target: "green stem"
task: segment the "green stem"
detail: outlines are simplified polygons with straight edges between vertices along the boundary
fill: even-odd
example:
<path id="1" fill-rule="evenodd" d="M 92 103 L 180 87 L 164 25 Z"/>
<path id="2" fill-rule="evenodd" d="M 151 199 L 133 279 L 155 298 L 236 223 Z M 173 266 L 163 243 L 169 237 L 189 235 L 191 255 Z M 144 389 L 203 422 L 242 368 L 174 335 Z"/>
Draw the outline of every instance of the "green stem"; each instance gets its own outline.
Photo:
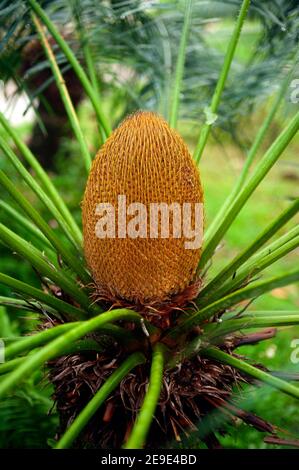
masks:
<path id="1" fill-rule="evenodd" d="M 250 0 L 243 0 L 240 12 L 236 23 L 234 29 L 232 36 L 229 43 L 223 65 L 217 84 L 214 94 L 211 101 L 210 110 L 211 114 L 215 115 L 217 112 L 223 90 L 225 86 L 235 52 L 239 39 L 241 32 L 247 13 L 250 4 Z M 195 149 L 194 156 L 195 162 L 198 164 L 202 155 L 211 130 L 212 123 L 208 123 L 206 122 L 202 128 L 200 134 L 197 145 Z"/>
<path id="2" fill-rule="evenodd" d="M 88 39 L 85 33 L 85 27 L 83 23 L 83 8 L 79 0 L 73 0 L 73 15 L 76 20 L 77 31 L 79 32 L 80 37 L 80 41 L 82 46 L 85 62 L 90 80 L 97 97 L 99 103 L 101 98 L 99 83 L 97 76 L 95 64 L 92 55 Z M 106 137 L 105 133 L 101 125 L 98 122 L 98 126 L 101 139 L 100 138 L 100 143 L 104 142 Z"/>
<path id="3" fill-rule="evenodd" d="M 65 348 L 59 355 L 68 355 L 80 352 L 88 352 L 92 351 L 99 352 L 103 352 L 104 348 L 98 341 L 90 339 L 83 339 L 71 344 Z M 11 371 L 15 369 L 19 365 L 25 361 L 28 356 L 18 357 L 19 358 L 12 359 L 0 365 L 0 375 Z M 113 325 L 107 325 L 105 331 L 105 327 L 103 327 L 103 333 L 107 331 L 109 335 L 112 331 L 114 334 L 113 328 L 121 330 L 122 329 Z M 37 350 L 32 343 L 32 348 L 28 354 L 32 354 Z M 36 346 L 38 347 L 43 345 L 46 342 L 43 340 Z M 47 342 L 52 339 L 60 335 L 56 334 L 52 338 L 48 337 Z M 22 336 L 22 340 L 26 340 L 26 338 Z M 24 350 L 28 349 L 28 344 L 27 346 Z M 12 354 L 10 351 L 10 355 L 16 355 Z M 3 341 L 7 344 L 6 340 Z M 72 324 L 75 326 L 75 323 Z"/>
<path id="4" fill-rule="evenodd" d="M 111 129 L 98 101 L 98 97 L 89 80 L 85 72 L 75 56 L 71 49 L 58 31 L 54 24 L 47 15 L 36 0 L 27 0 L 32 9 L 40 20 L 41 20 L 53 37 L 59 46 L 77 75 L 86 93 L 89 97 L 91 101 L 95 111 L 98 120 L 104 130 L 106 137 L 111 133 Z"/>
<path id="5" fill-rule="evenodd" d="M 85 309 L 90 312 L 96 312 L 98 308 L 97 306 L 91 306 L 91 303 L 88 297 L 83 290 L 76 285 L 74 280 L 64 271 L 59 270 L 38 250 L 30 244 L 0 223 L 0 238 L 6 245 L 29 261 L 29 263 L 37 269 L 37 271 L 54 282 L 63 290 L 67 293 Z"/>
<path id="6" fill-rule="evenodd" d="M 10 205 L 4 201 L 0 199 L 0 208 L 4 211 L 10 216 L 12 220 L 19 223 L 24 229 L 30 233 L 37 239 L 45 246 L 49 249 L 53 251 L 53 247 L 48 240 L 39 229 Z"/>
<path id="7" fill-rule="evenodd" d="M 208 302 L 209 304 L 218 299 L 226 295 L 237 288 L 245 282 L 252 278 L 272 264 L 294 250 L 299 247 L 299 227 L 295 227 L 294 229 L 271 244 L 266 247 L 250 259 L 249 262 L 245 263 L 242 268 L 234 277 L 234 278 L 225 283 L 221 288 L 213 292 L 209 297 Z M 297 236 L 290 236 L 297 233 Z"/>
<path id="8" fill-rule="evenodd" d="M 30 311 L 32 312 L 41 311 L 53 316 L 55 318 L 62 320 L 61 315 L 54 309 L 45 304 L 41 303 L 41 302 L 30 299 L 30 301 L 26 301 L 22 299 L 0 296 L 0 305 L 13 307 L 14 308 Z"/>
<path id="9" fill-rule="evenodd" d="M 90 49 L 90 48 L 87 42 L 87 41 L 86 37 L 83 41 L 83 52 L 87 68 L 92 85 L 98 98 L 98 102 L 100 102 L 101 98 L 101 97 L 98 80 L 96 74 L 95 66 L 94 63 Z M 100 137 L 99 141 L 100 145 L 104 143 L 106 139 L 106 135 L 104 130 L 102 126 L 98 122 L 98 128 L 100 136 Z"/>
<path id="10" fill-rule="evenodd" d="M 104 345 L 100 342 L 96 340 L 92 339 L 82 339 L 72 343 L 64 349 L 61 353 L 61 355 L 69 355 L 80 352 L 89 352 L 93 351 L 94 352 L 102 353 L 106 350 L 105 349 Z M 112 325 L 107 325 L 106 327 L 109 335 L 112 332 L 114 328 L 122 330 L 122 328 Z M 104 326 L 102 331 L 105 335 L 106 333 L 105 328 Z M 110 329 L 109 327 L 111 327 L 111 331 Z"/>
<path id="11" fill-rule="evenodd" d="M 156 26 L 158 29 L 159 35 L 161 39 L 161 44 L 163 60 L 164 83 L 162 89 L 161 95 L 159 101 L 159 113 L 164 116 L 165 120 L 169 122 L 170 104 L 171 87 L 172 75 L 172 52 L 169 46 L 170 37 L 169 32 L 167 28 L 163 19 L 156 17 Z"/>
<path id="12" fill-rule="evenodd" d="M 98 99 L 100 99 L 100 91 L 95 66 L 90 49 L 87 39 L 84 34 L 82 38 L 83 51 L 87 68 L 91 82 L 96 93 L 97 93 Z"/>
<path id="13" fill-rule="evenodd" d="M 264 268 L 268 266 L 268 261 L 269 259 L 273 262 L 285 254 L 289 253 L 293 249 L 297 248 L 298 244 L 299 236 L 299 226 L 297 225 L 290 230 L 286 233 L 271 243 L 267 245 L 262 249 L 255 254 L 244 264 L 239 272 L 240 275 L 246 272 L 253 272 L 254 275 L 261 270 L 260 267 Z M 235 278 L 235 280 L 238 276 L 238 273 Z"/>
<path id="14" fill-rule="evenodd" d="M 15 144 L 25 159 L 35 172 L 37 178 L 46 192 L 50 202 L 48 205 L 50 211 L 53 207 L 57 213 L 63 215 L 62 221 L 64 221 L 64 225 L 68 233 L 70 232 L 79 247 L 82 243 L 82 234 L 70 212 L 49 177 L 28 147 L 21 139 L 1 112 L 0 113 L 0 123 L 13 140 Z M 59 217 L 55 216 L 56 220 L 60 220 Z M 18 160 L 18 157 L 14 157 Z"/>
<path id="15" fill-rule="evenodd" d="M 68 331 L 52 341 L 37 352 L 31 355 L 18 367 L 0 382 L 0 399 L 6 394 L 22 380 L 32 373 L 43 364 L 55 357 L 59 356 L 68 345 L 93 331 L 100 330 L 109 323 L 120 320 L 133 321 L 140 322 L 140 316 L 136 313 L 129 310 L 119 309 L 107 313 L 103 313 L 89 320 L 80 323 L 69 331 Z"/>
<path id="16" fill-rule="evenodd" d="M 63 259 L 66 263 L 80 278 L 86 284 L 91 281 L 90 277 L 84 268 L 82 260 L 78 259 L 78 257 L 73 255 L 70 248 L 65 246 L 60 239 L 44 220 L 40 215 L 21 193 L 9 179 L 1 169 L 0 172 L 0 183 L 9 193 L 17 203 L 31 219 L 41 231 L 45 237 L 49 240 L 57 252 L 61 254 Z"/>
<path id="17" fill-rule="evenodd" d="M 215 249 L 251 195 L 270 170 L 275 163 L 279 158 L 289 143 L 296 134 L 299 128 L 299 111 L 296 114 L 270 147 L 256 167 L 247 183 L 244 186 L 230 207 L 226 215 L 219 225 L 216 232 L 211 237 L 206 239 L 205 245 L 199 265 L 200 270 L 204 267 L 213 254 Z"/>
<path id="18" fill-rule="evenodd" d="M 246 374 L 253 377 L 258 380 L 268 384 L 275 388 L 276 388 L 293 397 L 299 399 L 299 388 L 287 382 L 261 370 L 245 362 L 218 349 L 214 348 L 208 348 L 201 353 L 205 356 L 211 358 L 240 370 Z"/>
<path id="19" fill-rule="evenodd" d="M 249 315 L 247 314 L 238 319 L 226 320 L 219 324 L 210 324 L 204 327 L 204 336 L 207 336 L 209 341 L 213 341 L 215 338 L 220 337 L 221 341 L 225 335 L 228 335 L 234 332 L 239 331 L 250 328 L 261 328 L 289 326 L 299 325 L 299 315 L 289 315 L 286 311 L 286 314 L 282 315 L 274 315 L 256 316 L 253 314 Z"/>
<path id="20" fill-rule="evenodd" d="M 88 174 L 90 170 L 91 162 L 91 158 L 86 141 L 84 136 L 74 107 L 66 85 L 63 77 L 61 73 L 49 42 L 46 36 L 42 26 L 36 16 L 32 13 L 32 17 L 46 55 L 50 63 L 51 69 L 58 89 L 66 111 L 72 128 L 75 135 L 79 144 L 81 152 L 85 165 L 87 173 Z"/>
<path id="21" fill-rule="evenodd" d="M 252 164 L 270 126 L 274 118 L 285 95 L 296 67 L 298 54 L 297 54 L 292 68 L 283 81 L 278 94 L 272 105 L 268 114 L 262 124 L 259 128 L 253 143 L 249 151 L 240 175 L 234 187 L 230 193 L 219 211 L 206 231 L 205 238 L 209 239 L 215 232 L 217 228 L 225 216 L 229 208 L 234 201 L 244 184 Z"/>
<path id="22" fill-rule="evenodd" d="M 182 349 L 176 350 L 168 359 L 166 366 L 167 370 L 174 368 L 185 361 L 185 360 L 194 356 L 199 353 L 199 351 L 211 343 L 204 343 L 202 334 L 192 340 L 187 342 Z"/>
<path id="23" fill-rule="evenodd" d="M 178 108 L 180 100 L 180 93 L 184 70 L 187 43 L 192 17 L 192 12 L 193 0 L 186 0 L 185 5 L 184 21 L 183 26 L 180 42 L 176 67 L 174 85 L 172 97 L 171 109 L 170 116 L 170 126 L 174 128 L 177 126 Z"/>
<path id="24" fill-rule="evenodd" d="M 130 436 L 129 436 L 128 440 L 124 446 L 127 449 L 132 449 L 141 448 L 144 444 L 152 422 L 154 417 L 155 410 L 157 406 L 163 381 L 164 357 L 164 347 L 158 343 L 154 348 L 148 389 L 145 396 L 142 406 L 138 415 Z"/>
<path id="25" fill-rule="evenodd" d="M 6 362 L 1 364 L 0 365 L 0 375 L 2 375 L 12 371 L 18 366 L 26 359 L 22 357 L 21 358 L 17 358 Z"/>
<path id="26" fill-rule="evenodd" d="M 33 335 L 26 337 L 22 337 L 6 347 L 5 352 L 5 356 L 6 360 L 10 360 L 16 356 L 27 351 L 30 351 L 49 342 L 54 339 L 66 332 L 70 331 L 77 326 L 81 324 L 81 322 L 69 322 L 71 323 L 66 323 L 56 326 L 50 328 L 42 331 Z"/>
<path id="27" fill-rule="evenodd" d="M 83 310 L 78 308 L 51 295 L 47 294 L 41 290 L 34 287 L 30 285 L 15 279 L 0 272 L 0 283 L 5 285 L 18 292 L 29 296 L 34 299 L 47 305 L 53 308 L 59 312 L 67 315 L 69 319 L 75 320 L 86 318 L 86 314 Z"/>
<path id="28" fill-rule="evenodd" d="M 230 276 L 234 274 L 239 267 L 243 264 L 263 245 L 276 233 L 292 218 L 299 212 L 299 197 L 263 231 L 245 250 L 238 255 L 219 272 L 217 276 L 208 283 L 201 291 L 197 303 L 198 306 L 202 306 L 210 295 L 215 294 L 216 289 L 227 280 Z"/>
<path id="29" fill-rule="evenodd" d="M 237 319 L 225 319 L 225 315 L 222 316 L 222 322 L 220 323 L 213 322 L 203 325 L 203 333 L 187 343 L 186 346 L 171 356 L 167 364 L 167 368 L 172 368 L 183 362 L 185 360 L 195 355 L 212 344 L 219 344 L 223 343 L 225 336 L 236 332 L 240 332 L 245 329 L 280 327 L 299 325 L 299 318 L 298 311 L 293 312 L 289 311 L 276 312 L 270 311 L 261 315 L 257 312 L 250 313 L 246 312 L 243 316 Z"/>
<path id="30" fill-rule="evenodd" d="M 36 348 L 48 343 L 52 340 L 60 336 L 66 331 L 70 331 L 83 322 L 69 322 L 52 327 L 28 337 L 22 337 L 18 340 L 14 341 L 6 347 L 5 355 L 6 359 L 16 356 L 27 351 L 31 351 Z M 101 329 L 101 333 L 112 336 L 116 339 L 125 344 L 134 338 L 131 333 L 121 327 L 111 324 L 104 324 Z M 73 342 L 65 346 L 61 354 L 70 354 L 77 351 L 87 350 L 89 349 L 96 350 L 95 345 L 97 342 L 93 340 L 82 340 L 79 342 Z M 97 348 L 99 348 L 100 344 L 97 344 Z"/>
<path id="31" fill-rule="evenodd" d="M 32 300 L 31 299 L 27 301 L 20 299 L 8 297 L 0 296 L 0 305 L 9 306 L 25 310 L 34 311 L 32 312 L 40 311 L 45 312 L 63 322 L 63 319 L 59 313 L 63 310 L 68 312 L 68 320 L 73 321 L 79 320 L 82 318 L 78 315 L 78 311 L 84 315 L 84 311 L 77 308 L 63 301 L 63 306 L 56 304 L 56 309 L 38 301 Z M 138 335 L 122 327 L 112 325 L 106 326 L 107 334 L 112 336 L 118 341 L 125 346 L 129 344 L 131 348 L 139 346 L 139 341 L 142 341 L 142 337 L 138 337 L 139 333 L 143 333 L 141 329 L 138 333 Z M 31 293 L 36 296 L 36 291 L 29 288 L 33 286 L 26 285 L 26 290 L 18 286 L 16 286 L 15 281 L 18 283 L 21 282 L 13 279 L 12 287 L 14 287 L 16 291 Z M 154 329 L 151 325 L 144 322 L 148 332 L 155 334 Z M 28 339 L 25 337 L 18 337 L 18 339 L 14 339 L 14 341 Z M 1 281 L 3 284 L 10 285 L 5 281 L 4 283 L 2 277 Z M 7 341 L 11 342 L 11 339 L 8 339 Z"/>
<path id="32" fill-rule="evenodd" d="M 275 288 L 281 287 L 299 281 L 299 270 L 294 271 L 257 283 L 255 283 L 244 288 L 238 290 L 226 296 L 199 310 L 194 314 L 190 315 L 187 319 L 183 321 L 169 333 L 170 338 L 175 338 L 183 333 L 190 331 L 193 327 L 202 323 L 210 318 L 215 314 L 225 310 L 237 304 L 242 301 L 254 298 Z"/>
<path id="33" fill-rule="evenodd" d="M 31 188 L 38 198 L 49 211 L 57 221 L 59 225 L 67 237 L 69 239 L 79 252 L 82 251 L 82 234 L 80 234 L 80 240 L 74 237 L 74 232 L 69 230 L 70 228 L 66 221 L 65 215 L 60 212 L 40 186 L 32 176 L 26 169 L 19 159 L 15 154 L 10 148 L 0 134 L 0 147 L 18 172 L 26 183 Z"/>
<path id="34" fill-rule="evenodd" d="M 90 420 L 121 381 L 130 371 L 138 365 L 145 363 L 145 358 L 143 354 L 139 352 L 133 354 L 120 365 L 115 372 L 113 372 L 103 385 L 76 418 L 70 426 L 56 445 L 54 449 L 60 449 L 69 448 Z"/>
<path id="35" fill-rule="evenodd" d="M 260 317 L 266 317 L 273 316 L 274 318 L 285 315 L 291 316 L 289 315 L 298 315 L 298 310 L 246 310 L 246 314 L 245 311 L 242 315 L 242 317 L 246 315 L 246 317 L 249 316 L 253 316 L 257 318 Z M 221 318 L 232 319 L 235 315 L 235 313 L 231 312 L 230 314 L 226 314 Z M 229 317 L 228 316 L 228 315 L 233 315 Z"/>

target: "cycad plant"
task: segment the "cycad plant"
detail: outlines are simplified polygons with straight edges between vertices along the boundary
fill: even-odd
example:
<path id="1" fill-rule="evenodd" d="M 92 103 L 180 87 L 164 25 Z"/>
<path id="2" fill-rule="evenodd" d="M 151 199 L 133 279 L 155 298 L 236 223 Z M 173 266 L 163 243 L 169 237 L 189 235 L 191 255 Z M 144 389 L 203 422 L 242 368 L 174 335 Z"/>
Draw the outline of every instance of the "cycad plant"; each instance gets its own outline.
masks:
<path id="1" fill-rule="evenodd" d="M 276 427 L 237 407 L 233 399 L 243 385 L 265 383 L 295 398 L 299 399 L 299 388 L 291 382 L 294 376 L 281 377 L 235 353 L 235 348 L 242 344 L 252 344 L 275 335 L 275 327 L 299 325 L 299 314 L 291 312 L 267 313 L 250 313 L 243 304 L 269 291 L 299 281 L 299 267 L 276 277 L 257 278 L 265 269 L 299 246 L 299 233 L 296 225 L 271 242 L 272 237 L 297 215 L 299 207 L 298 197 L 241 251 L 213 277 L 209 275 L 209 267 L 216 249 L 246 203 L 285 150 L 299 128 L 299 112 L 293 116 L 262 157 L 253 166 L 257 153 L 289 85 L 297 58 L 293 62 L 270 109 L 253 142 L 238 180 L 210 226 L 205 230 L 203 247 L 191 254 L 184 252 L 174 239 L 155 240 L 158 244 L 136 238 L 124 245 L 116 239 L 97 241 L 94 232 L 94 202 L 105 202 L 125 190 L 155 203 L 164 194 L 163 201 L 177 202 L 183 194 L 189 201 L 202 202 L 202 189 L 197 170 L 218 111 L 232 61 L 250 2 L 243 0 L 228 47 L 215 91 L 199 136 L 192 160 L 184 143 L 176 131 L 193 2 L 186 0 L 184 20 L 172 84 L 168 124 L 154 114 L 140 112 L 130 117 L 112 134 L 108 115 L 104 112 L 99 89 L 74 55 L 68 44 L 36 0 L 28 0 L 31 16 L 48 59 L 89 176 L 83 204 L 84 235 L 49 177 L 29 149 L 2 114 L 0 120 L 7 136 L 0 138 L 1 153 L 13 166 L 58 224 L 56 229 L 47 222 L 4 172 L 0 171 L 0 183 L 17 205 L 1 205 L 13 215 L 36 243 L 27 241 L 4 224 L 0 224 L 0 241 L 30 263 L 41 279 L 41 289 L 1 273 L 0 282 L 23 298 L 1 297 L 1 303 L 40 313 L 41 327 L 28 336 L 6 342 L 4 363 L 0 367 L 0 398 L 4 398 L 39 368 L 43 368 L 54 387 L 54 397 L 61 422 L 54 447 L 134 448 L 167 446 L 194 431 L 209 448 L 217 445 L 216 424 L 212 419 L 206 432 L 205 420 L 218 409 L 231 418 L 235 416 L 271 435 L 272 442 L 281 442 Z M 76 74 L 92 104 L 103 144 L 90 170 L 92 161 L 88 144 L 53 52 L 49 35 L 53 38 Z M 25 161 L 25 166 L 9 144 L 11 139 Z"/>

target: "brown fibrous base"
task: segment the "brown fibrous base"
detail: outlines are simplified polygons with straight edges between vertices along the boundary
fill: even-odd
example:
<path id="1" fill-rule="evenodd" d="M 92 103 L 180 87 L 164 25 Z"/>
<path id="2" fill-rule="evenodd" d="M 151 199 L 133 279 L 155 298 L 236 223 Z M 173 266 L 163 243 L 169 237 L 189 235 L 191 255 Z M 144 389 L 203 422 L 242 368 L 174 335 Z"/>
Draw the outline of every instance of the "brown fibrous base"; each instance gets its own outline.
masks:
<path id="1" fill-rule="evenodd" d="M 162 300 L 156 299 L 151 299 L 147 301 L 142 301 L 137 297 L 132 301 L 121 297 L 114 292 L 112 292 L 106 287 L 95 284 L 89 286 L 92 291 L 92 298 L 94 302 L 103 304 L 107 309 L 122 308 L 128 308 L 136 311 L 142 315 L 144 319 L 148 321 L 161 330 L 165 330 L 170 327 L 176 322 L 178 315 L 182 315 L 186 310 L 186 308 L 191 309 L 196 307 L 193 301 L 197 296 L 202 285 L 203 279 L 199 278 L 195 280 L 181 292 L 173 294 L 167 298 Z"/>
<path id="2" fill-rule="evenodd" d="M 164 371 L 163 386 L 159 402 L 146 444 L 147 448 L 158 448 L 180 442 L 189 436 L 193 431 L 200 430 L 200 438 L 210 447 L 218 447 L 218 440 L 213 431 L 205 431 L 205 419 L 213 410 L 218 409 L 234 422 L 237 417 L 265 432 L 275 435 L 275 430 L 273 426 L 252 414 L 243 411 L 234 406 L 230 400 L 234 386 L 240 387 L 247 382 L 246 378 L 230 366 L 216 363 L 199 355 L 185 361 L 176 368 Z M 50 379 L 55 389 L 54 397 L 60 418 L 60 430 L 58 436 L 62 434 L 105 381 L 124 359 L 122 350 L 116 345 L 107 353 L 101 354 L 97 353 L 77 354 L 62 357 L 50 363 Z M 148 383 L 149 371 L 149 363 L 137 367 L 124 379 L 83 431 L 75 444 L 75 447 L 104 449 L 109 448 L 120 448 L 127 439 L 137 414 L 142 404 Z"/>

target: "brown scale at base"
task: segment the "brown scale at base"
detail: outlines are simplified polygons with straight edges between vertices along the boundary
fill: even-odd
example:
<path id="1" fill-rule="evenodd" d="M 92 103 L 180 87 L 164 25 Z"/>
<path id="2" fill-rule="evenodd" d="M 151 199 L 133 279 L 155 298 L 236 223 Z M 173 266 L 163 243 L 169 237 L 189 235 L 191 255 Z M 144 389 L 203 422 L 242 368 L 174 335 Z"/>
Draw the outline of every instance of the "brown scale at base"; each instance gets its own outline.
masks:
<path id="1" fill-rule="evenodd" d="M 232 422 L 237 417 L 261 431 L 275 435 L 275 427 L 251 413 L 239 409 L 231 403 L 232 390 L 235 385 L 239 387 L 249 381 L 245 376 L 227 365 L 220 364 L 199 355 L 185 361 L 176 368 L 164 372 L 163 386 L 159 402 L 146 444 L 146 448 L 160 448 L 166 445 L 171 447 L 188 437 L 192 432 L 201 429 L 200 423 L 204 426 L 205 419 L 212 411 L 218 409 Z M 50 363 L 50 378 L 55 390 L 54 397 L 60 418 L 60 435 L 64 432 L 74 419 L 123 359 L 123 353 L 120 347 L 116 346 L 107 353 L 76 354 L 62 357 Z M 76 448 L 119 449 L 126 441 L 143 400 L 148 382 L 149 363 L 137 367 L 124 379 L 83 431 L 75 443 Z M 209 448 L 220 447 L 214 431 L 201 432 L 200 438 Z"/>

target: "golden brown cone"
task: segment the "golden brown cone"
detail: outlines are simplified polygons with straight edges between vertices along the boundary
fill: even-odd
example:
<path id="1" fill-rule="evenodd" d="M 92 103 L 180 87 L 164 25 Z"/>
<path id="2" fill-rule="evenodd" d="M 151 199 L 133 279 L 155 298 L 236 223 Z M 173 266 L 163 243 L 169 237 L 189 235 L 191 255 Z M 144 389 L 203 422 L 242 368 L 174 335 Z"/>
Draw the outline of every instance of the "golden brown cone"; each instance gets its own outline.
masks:
<path id="1" fill-rule="evenodd" d="M 116 298 L 122 298 L 133 302 L 144 303 L 164 301 L 173 295 L 181 292 L 193 282 L 201 251 L 201 249 L 185 249 L 185 238 L 109 238 L 101 239 L 96 236 L 95 229 L 99 217 L 96 213 L 96 205 L 107 201 L 117 208 L 119 195 L 126 195 L 127 204 L 138 202 L 145 204 L 149 212 L 149 203 L 203 203 L 203 193 L 198 171 L 183 140 L 161 117 L 149 112 L 138 112 L 126 118 L 110 137 L 99 151 L 95 159 L 89 176 L 82 206 L 83 217 L 84 248 L 86 260 L 99 291 L 108 291 Z"/>

